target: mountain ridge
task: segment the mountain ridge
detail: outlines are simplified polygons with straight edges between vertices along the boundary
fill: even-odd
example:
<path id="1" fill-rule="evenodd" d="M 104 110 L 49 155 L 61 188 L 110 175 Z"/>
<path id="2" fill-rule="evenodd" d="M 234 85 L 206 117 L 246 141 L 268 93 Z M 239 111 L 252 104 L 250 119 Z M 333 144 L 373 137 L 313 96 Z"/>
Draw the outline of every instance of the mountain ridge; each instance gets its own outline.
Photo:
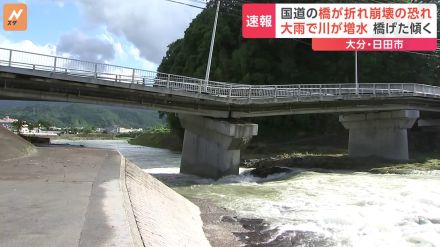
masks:
<path id="1" fill-rule="evenodd" d="M 149 110 L 99 105 L 59 102 L 27 101 L 10 101 L 0 100 L 0 118 L 7 116 L 31 122 L 43 121 L 48 122 L 52 125 L 59 127 L 114 127 L 137 128 L 145 128 L 164 125 L 164 121 L 160 119 L 157 111 Z"/>

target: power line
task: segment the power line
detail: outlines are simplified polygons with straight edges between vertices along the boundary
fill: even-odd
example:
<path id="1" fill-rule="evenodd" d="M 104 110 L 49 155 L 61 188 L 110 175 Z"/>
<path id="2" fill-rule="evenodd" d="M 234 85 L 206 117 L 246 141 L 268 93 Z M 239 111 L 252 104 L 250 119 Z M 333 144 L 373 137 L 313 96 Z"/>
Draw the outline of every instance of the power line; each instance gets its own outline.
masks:
<path id="1" fill-rule="evenodd" d="M 191 7 L 203 10 L 208 9 L 205 5 L 205 7 L 198 6 L 191 4 L 175 0 L 163 0 L 166 1 L 182 5 L 189 7 Z M 241 15 L 235 14 L 234 13 L 222 12 L 224 14 L 232 16 L 241 17 Z M 207 4 L 207 2 L 205 2 L 197 0 L 188 0 L 190 1 L 200 3 Z"/>
<path id="2" fill-rule="evenodd" d="M 198 6 L 191 4 L 187 3 L 174 0 L 163 0 L 166 1 L 178 4 L 183 5 L 190 7 L 201 9 L 206 9 L 203 7 Z"/>
<path id="3" fill-rule="evenodd" d="M 402 52 L 414 54 L 426 56 L 435 57 L 440 57 L 437 52 L 439 52 L 440 51 L 439 49 L 440 47 L 437 47 L 437 49 L 431 53 L 416 52 L 410 51 L 399 51 Z M 393 3 L 400 3 L 404 4 L 401 2 L 387 1 L 383 2 L 375 0 L 368 0 L 366 1 L 371 2 L 369 1 L 382 4 Z M 419 2 L 415 4 L 422 4 L 425 2 Z M 440 12 L 438 11 L 437 15 L 440 15 Z M 440 33 L 440 30 L 436 32 Z M 437 41 L 440 41 L 440 39 L 437 39 Z M 397 52 L 399 52 L 398 50 Z"/>
<path id="4" fill-rule="evenodd" d="M 402 51 L 400 52 L 410 53 L 414 54 L 427 56 L 431 57 L 435 57 L 440 58 L 440 55 L 436 54 L 432 54 L 419 52 L 409 51 Z"/>
<path id="5" fill-rule="evenodd" d="M 187 0 L 189 1 L 202 4 L 207 4 L 207 1 L 197 0 Z"/>

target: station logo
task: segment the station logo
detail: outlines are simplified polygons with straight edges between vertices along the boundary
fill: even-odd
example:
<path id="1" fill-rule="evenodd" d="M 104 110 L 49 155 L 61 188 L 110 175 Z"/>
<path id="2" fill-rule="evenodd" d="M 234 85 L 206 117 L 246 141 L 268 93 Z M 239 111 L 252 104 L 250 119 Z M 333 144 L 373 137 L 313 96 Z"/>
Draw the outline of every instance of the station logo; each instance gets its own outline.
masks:
<path id="1" fill-rule="evenodd" d="M 25 31 L 27 28 L 27 8 L 26 4 L 22 3 L 19 3 L 15 4 L 4 4 L 3 13 L 3 26 L 5 31 Z"/>

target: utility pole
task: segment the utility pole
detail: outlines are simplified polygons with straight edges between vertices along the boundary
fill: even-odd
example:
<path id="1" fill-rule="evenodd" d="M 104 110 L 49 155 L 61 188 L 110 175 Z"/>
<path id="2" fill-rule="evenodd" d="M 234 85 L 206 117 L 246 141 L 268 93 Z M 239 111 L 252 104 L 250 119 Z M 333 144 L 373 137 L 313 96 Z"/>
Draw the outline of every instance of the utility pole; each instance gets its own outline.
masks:
<path id="1" fill-rule="evenodd" d="M 359 95 L 359 90 L 358 75 L 358 52 L 356 49 L 355 54 L 355 83 L 356 91 L 356 95 Z"/>
<path id="2" fill-rule="evenodd" d="M 205 92 L 209 81 L 210 71 L 212 56 L 215 40 L 216 31 L 218 16 L 219 12 L 220 0 L 218 0 L 217 3 L 215 18 L 213 28 L 211 41 L 209 54 L 206 72 L 205 77 L 205 85 L 204 90 Z"/>

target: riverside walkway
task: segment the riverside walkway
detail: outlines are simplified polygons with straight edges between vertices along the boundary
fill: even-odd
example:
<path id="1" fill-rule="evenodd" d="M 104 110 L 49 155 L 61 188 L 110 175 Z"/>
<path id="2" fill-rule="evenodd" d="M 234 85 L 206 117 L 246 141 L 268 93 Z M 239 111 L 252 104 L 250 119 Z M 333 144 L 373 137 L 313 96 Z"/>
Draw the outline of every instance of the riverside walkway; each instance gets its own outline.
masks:
<path id="1" fill-rule="evenodd" d="M 34 154 L 14 159 L 4 160 L 0 157 L 0 221 L 1 230 L 0 235 L 1 246 L 15 247 L 24 246 L 134 246 L 124 207 L 123 196 L 120 186 L 120 174 L 121 156 L 115 151 L 100 149 L 84 149 L 69 147 L 39 147 Z M 6 144 L 0 137 L 0 145 L 6 145 L 18 142 L 19 136 Z"/>

